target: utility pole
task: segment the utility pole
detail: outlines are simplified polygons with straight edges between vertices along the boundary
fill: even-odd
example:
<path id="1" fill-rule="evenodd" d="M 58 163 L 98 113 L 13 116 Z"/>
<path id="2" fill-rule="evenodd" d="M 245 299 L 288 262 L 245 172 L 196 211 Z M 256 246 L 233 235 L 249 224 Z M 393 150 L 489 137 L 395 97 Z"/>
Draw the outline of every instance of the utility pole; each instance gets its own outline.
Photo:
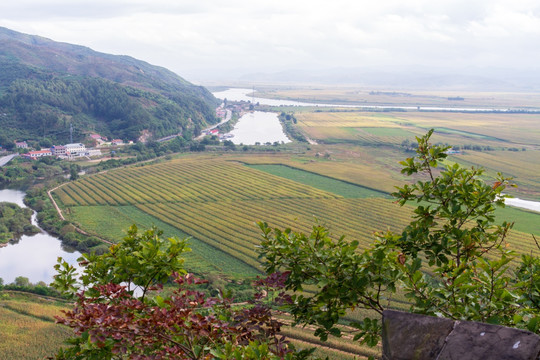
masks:
<path id="1" fill-rule="evenodd" d="M 70 143 L 73 143 L 73 127 L 71 121 L 70 124 Z"/>

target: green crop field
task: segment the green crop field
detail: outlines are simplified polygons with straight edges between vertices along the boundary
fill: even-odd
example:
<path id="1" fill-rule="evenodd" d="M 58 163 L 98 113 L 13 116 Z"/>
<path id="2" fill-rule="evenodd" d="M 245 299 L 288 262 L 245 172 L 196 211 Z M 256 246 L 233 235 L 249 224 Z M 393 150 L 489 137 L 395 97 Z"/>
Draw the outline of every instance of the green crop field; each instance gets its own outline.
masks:
<path id="1" fill-rule="evenodd" d="M 513 207 L 507 206 L 503 208 L 498 208 L 496 211 L 496 219 L 499 223 L 503 221 L 511 222 L 515 222 L 514 229 L 527 234 L 534 234 L 540 241 L 540 213 L 538 212 L 530 211 Z"/>
<path id="2" fill-rule="evenodd" d="M 288 166 L 277 164 L 260 164 L 258 165 L 249 165 L 252 168 L 260 170 L 305 184 L 323 190 L 328 191 L 346 198 L 388 197 L 390 197 L 385 193 L 355 184 L 329 177 Z"/>

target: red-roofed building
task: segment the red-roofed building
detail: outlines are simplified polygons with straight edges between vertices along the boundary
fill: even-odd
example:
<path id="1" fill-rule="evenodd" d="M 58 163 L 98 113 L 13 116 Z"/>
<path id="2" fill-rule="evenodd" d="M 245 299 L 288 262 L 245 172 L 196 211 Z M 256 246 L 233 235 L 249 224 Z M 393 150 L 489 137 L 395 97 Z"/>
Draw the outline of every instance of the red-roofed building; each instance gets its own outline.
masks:
<path id="1" fill-rule="evenodd" d="M 45 150 L 31 151 L 21 155 L 24 157 L 32 159 L 35 159 L 46 156 L 52 156 L 52 153 L 50 149 L 49 150 Z"/>

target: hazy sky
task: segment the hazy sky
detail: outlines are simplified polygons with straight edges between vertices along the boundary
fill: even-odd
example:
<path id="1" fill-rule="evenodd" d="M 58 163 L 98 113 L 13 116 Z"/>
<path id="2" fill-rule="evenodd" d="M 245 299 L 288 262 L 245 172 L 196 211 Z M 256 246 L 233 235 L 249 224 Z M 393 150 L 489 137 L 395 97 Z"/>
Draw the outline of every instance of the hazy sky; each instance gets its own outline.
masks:
<path id="1" fill-rule="evenodd" d="M 540 69 L 540 0 L 263 0 L 15 0 L 0 2 L 0 25 L 21 32 L 40 35 L 54 40 L 84 45 L 98 51 L 132 56 L 168 68 L 189 79 L 195 81 L 213 74 L 228 73 L 272 72 L 288 69 L 316 69 L 346 67 L 393 69 L 411 66 L 420 67 L 479 68 Z"/>

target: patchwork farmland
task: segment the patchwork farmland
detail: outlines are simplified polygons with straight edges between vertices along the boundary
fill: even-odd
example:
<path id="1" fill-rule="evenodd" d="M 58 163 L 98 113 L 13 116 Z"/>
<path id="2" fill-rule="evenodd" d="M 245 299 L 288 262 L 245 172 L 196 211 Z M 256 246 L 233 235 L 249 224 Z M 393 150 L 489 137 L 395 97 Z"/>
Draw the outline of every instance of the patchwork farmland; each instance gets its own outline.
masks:
<path id="1" fill-rule="evenodd" d="M 295 231 L 307 232 L 315 222 L 328 226 L 334 237 L 344 235 L 366 246 L 372 241 L 374 232 L 399 231 L 409 222 L 412 212 L 410 208 L 401 208 L 381 192 L 372 191 L 356 185 L 331 179 L 336 185 L 329 184 L 313 179 L 318 175 L 295 169 L 283 170 L 275 165 L 250 167 L 228 158 L 193 157 L 149 165 L 119 169 L 87 177 L 67 184 L 54 192 L 54 196 L 62 206 L 69 219 L 86 231 L 99 235 L 115 242 L 122 238 L 124 230 L 134 223 L 141 227 L 147 227 L 153 224 L 165 230 L 167 236 L 191 237 L 190 245 L 194 251 L 188 255 L 187 264 L 192 272 L 216 272 L 235 277 L 251 276 L 259 273 L 257 246 L 260 241 L 260 231 L 255 222 L 265 221 L 272 227 L 284 228 L 290 227 Z M 528 234 L 513 231 L 510 241 L 515 250 L 529 252 L 533 245 Z M 302 180 L 294 171 L 304 172 L 308 179 Z M 358 193 L 351 192 L 350 187 L 357 186 Z M 296 175 L 300 181 L 292 180 Z"/>

